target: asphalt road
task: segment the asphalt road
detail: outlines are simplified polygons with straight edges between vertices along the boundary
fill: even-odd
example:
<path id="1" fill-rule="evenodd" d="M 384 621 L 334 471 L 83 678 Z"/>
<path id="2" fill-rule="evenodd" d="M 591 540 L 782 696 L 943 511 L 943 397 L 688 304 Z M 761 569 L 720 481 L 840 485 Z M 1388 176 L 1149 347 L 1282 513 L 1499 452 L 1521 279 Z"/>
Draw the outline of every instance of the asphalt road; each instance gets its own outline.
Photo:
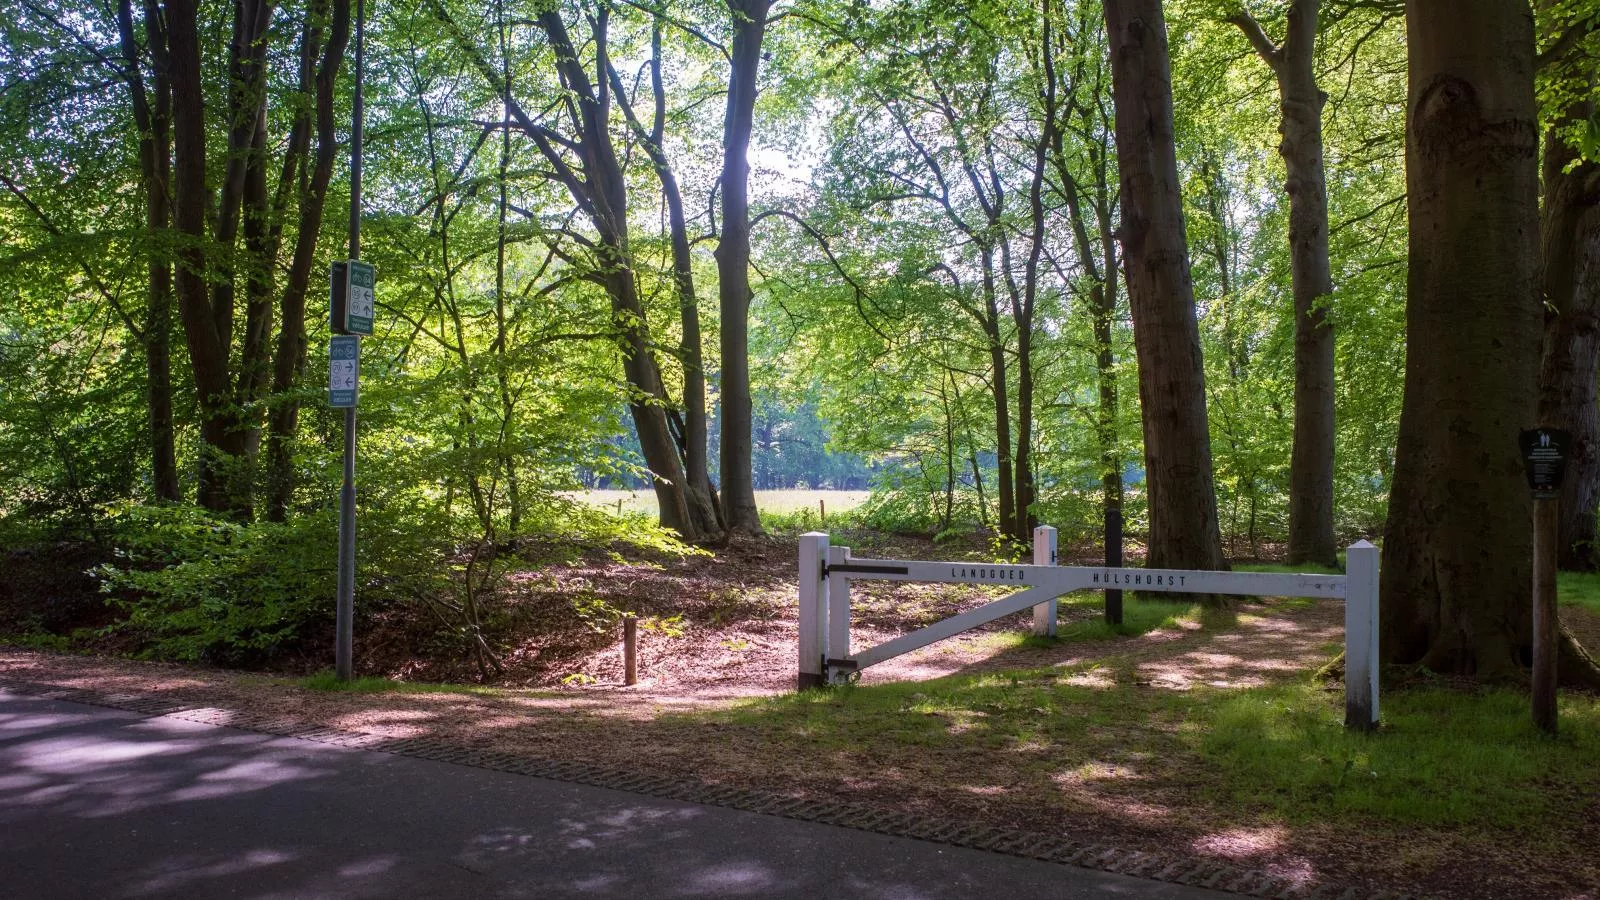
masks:
<path id="1" fill-rule="evenodd" d="M 435 762 L 12 694 L 0 689 L 0 894 L 8 898 L 357 898 L 775 897 L 916 900 L 923 898 L 1222 898 L 1232 895 L 818 824 Z"/>

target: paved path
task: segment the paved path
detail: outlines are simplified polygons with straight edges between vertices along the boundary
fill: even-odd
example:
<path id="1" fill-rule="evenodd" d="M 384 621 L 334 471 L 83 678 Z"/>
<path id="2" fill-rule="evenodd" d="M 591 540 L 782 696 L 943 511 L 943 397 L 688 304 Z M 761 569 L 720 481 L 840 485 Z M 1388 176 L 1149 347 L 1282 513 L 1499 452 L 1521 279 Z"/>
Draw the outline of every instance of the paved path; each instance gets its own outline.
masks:
<path id="1" fill-rule="evenodd" d="M 733 810 L 650 798 L 621 792 L 12 694 L 0 689 L 0 892 L 11 898 L 352 898 L 779 897 L 908 900 L 915 898 L 1222 898 L 1230 895 L 1047 863 Z"/>

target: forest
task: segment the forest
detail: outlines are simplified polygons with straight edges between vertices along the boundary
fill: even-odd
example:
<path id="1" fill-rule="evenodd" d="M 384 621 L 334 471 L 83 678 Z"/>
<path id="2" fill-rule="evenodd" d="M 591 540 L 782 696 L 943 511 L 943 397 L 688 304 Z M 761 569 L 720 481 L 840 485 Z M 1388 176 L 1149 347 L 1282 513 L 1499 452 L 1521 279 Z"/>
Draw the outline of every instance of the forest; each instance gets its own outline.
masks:
<path id="1" fill-rule="evenodd" d="M 1600 1 L 1574 0 L 0 0 L 0 679 L 274 714 L 305 725 L 429 739 L 754 790 L 1099 840 L 1273 872 L 1259 896 L 1352 885 L 1450 897 L 1593 896 L 1600 782 L 1600 549 Z M 1084 590 L 1052 599 L 1048 631 L 1022 611 L 818 691 L 794 691 L 805 587 L 848 556 L 1015 565 L 1100 566 L 1120 528 L 1131 568 L 1352 578 L 1357 540 L 1379 547 L 1377 645 L 1385 705 L 1375 735 L 1342 727 L 1346 596 L 1261 597 Z M 844 639 L 894 641 L 1003 596 L 974 579 L 860 586 L 845 594 Z M 360 337 L 357 411 L 333 405 L 335 299 L 354 260 L 375 270 L 373 333 Z M 1542 433 L 1566 453 L 1564 479 L 1535 500 L 1519 442 Z M 354 672 L 328 673 L 349 623 L 335 607 L 353 589 Z M 354 448 L 354 531 L 340 519 L 348 436 Z M 355 534 L 354 570 L 340 587 L 340 535 Z M 841 555 L 815 559 L 819 529 Z"/>
<path id="2" fill-rule="evenodd" d="M 1149 565 L 1216 570 L 1232 559 L 1337 566 L 1342 545 L 1365 535 L 1382 543 L 1386 661 L 1497 681 L 1527 666 L 1530 529 L 1515 434 L 1538 423 L 1577 435 L 1559 523 L 1562 568 L 1593 570 L 1600 464 L 1595 447 L 1600 241 L 1595 5 L 1577 0 L 1475 3 L 1479 17 L 1386 0 L 1235 2 L 676 0 L 454 2 L 6 0 L 1 88 L 0 541 L 14 553 L 67 545 L 91 558 L 109 629 L 158 657 L 261 660 L 326 627 L 343 435 L 326 393 L 329 265 L 357 254 L 377 269 L 375 333 L 364 342 L 358 442 L 363 616 L 436 613 L 442 640 L 489 671 L 508 648 L 490 626 L 521 546 L 716 554 L 805 525 L 758 513 L 755 488 L 871 488 L 851 525 L 1021 555 L 1039 523 L 1087 546 L 1098 541 L 1106 509 L 1120 509 Z M 582 502 L 582 487 L 648 486 L 659 514 L 652 523 Z M 1568 683 L 1600 684 L 1581 642 L 1564 630 L 1561 667 Z M 364 141 L 352 181 L 351 125 L 359 105 Z"/>

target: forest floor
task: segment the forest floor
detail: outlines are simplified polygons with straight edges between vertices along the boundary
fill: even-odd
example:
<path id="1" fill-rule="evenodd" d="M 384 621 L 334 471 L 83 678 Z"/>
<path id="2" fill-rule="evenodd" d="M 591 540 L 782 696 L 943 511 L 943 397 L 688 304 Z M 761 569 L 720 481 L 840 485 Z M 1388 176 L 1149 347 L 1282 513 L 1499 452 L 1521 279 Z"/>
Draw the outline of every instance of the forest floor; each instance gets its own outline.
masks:
<path id="1" fill-rule="evenodd" d="M 1273 873 L 1306 884 L 1341 882 L 1435 897 L 1600 897 L 1600 704 L 1596 698 L 1564 695 L 1562 737 L 1552 742 L 1531 734 L 1523 696 L 1433 683 L 1384 696 L 1385 730 L 1371 737 L 1342 729 L 1342 691 L 1313 677 L 1341 647 L 1342 607 L 1335 601 L 1262 600 L 1215 612 L 1186 604 L 1129 604 L 1130 634 L 1114 635 L 1099 626 L 1098 596 L 1063 598 L 1061 640 L 1028 639 L 1020 615 L 870 669 L 856 686 L 795 695 L 794 540 L 780 538 L 735 546 L 714 556 L 629 561 L 605 550 L 507 575 L 525 635 L 541 621 L 566 624 L 506 652 L 507 675 L 494 687 L 365 681 L 357 693 L 320 690 L 323 680 L 0 648 L 0 675 L 40 683 L 165 697 L 385 736 L 418 737 L 653 774 L 690 775 L 719 784 L 1021 828 L 1140 850 L 1187 853 Z M 953 585 L 876 584 L 855 592 L 854 642 L 867 646 L 978 604 L 985 591 Z M 471 674 L 438 662 L 402 659 L 400 625 L 379 620 L 362 637 L 361 671 L 437 680 Z M 616 630 L 571 622 L 574 603 L 675 622 L 642 635 L 641 684 L 624 688 Z M 981 558 L 984 549 L 862 533 L 834 536 L 864 557 Z M 1600 611 L 1571 606 L 1562 610 L 1574 629 L 1600 638 Z"/>

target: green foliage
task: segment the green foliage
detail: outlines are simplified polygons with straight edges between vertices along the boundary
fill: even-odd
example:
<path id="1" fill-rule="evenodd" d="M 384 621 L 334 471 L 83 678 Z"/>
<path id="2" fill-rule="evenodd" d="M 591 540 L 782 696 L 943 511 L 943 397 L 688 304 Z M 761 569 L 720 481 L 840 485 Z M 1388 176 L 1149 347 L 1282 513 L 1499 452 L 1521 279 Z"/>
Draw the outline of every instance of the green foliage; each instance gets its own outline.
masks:
<path id="1" fill-rule="evenodd" d="M 238 662 L 256 660 L 297 641 L 306 629 L 332 621 L 337 528 L 334 515 L 304 516 L 287 525 L 259 524 L 249 526 L 215 518 L 188 507 L 134 507 L 121 511 L 112 521 L 121 564 L 102 566 L 98 571 L 112 604 L 125 610 L 128 618 L 115 628 L 147 636 L 146 655 L 175 659 Z"/>

